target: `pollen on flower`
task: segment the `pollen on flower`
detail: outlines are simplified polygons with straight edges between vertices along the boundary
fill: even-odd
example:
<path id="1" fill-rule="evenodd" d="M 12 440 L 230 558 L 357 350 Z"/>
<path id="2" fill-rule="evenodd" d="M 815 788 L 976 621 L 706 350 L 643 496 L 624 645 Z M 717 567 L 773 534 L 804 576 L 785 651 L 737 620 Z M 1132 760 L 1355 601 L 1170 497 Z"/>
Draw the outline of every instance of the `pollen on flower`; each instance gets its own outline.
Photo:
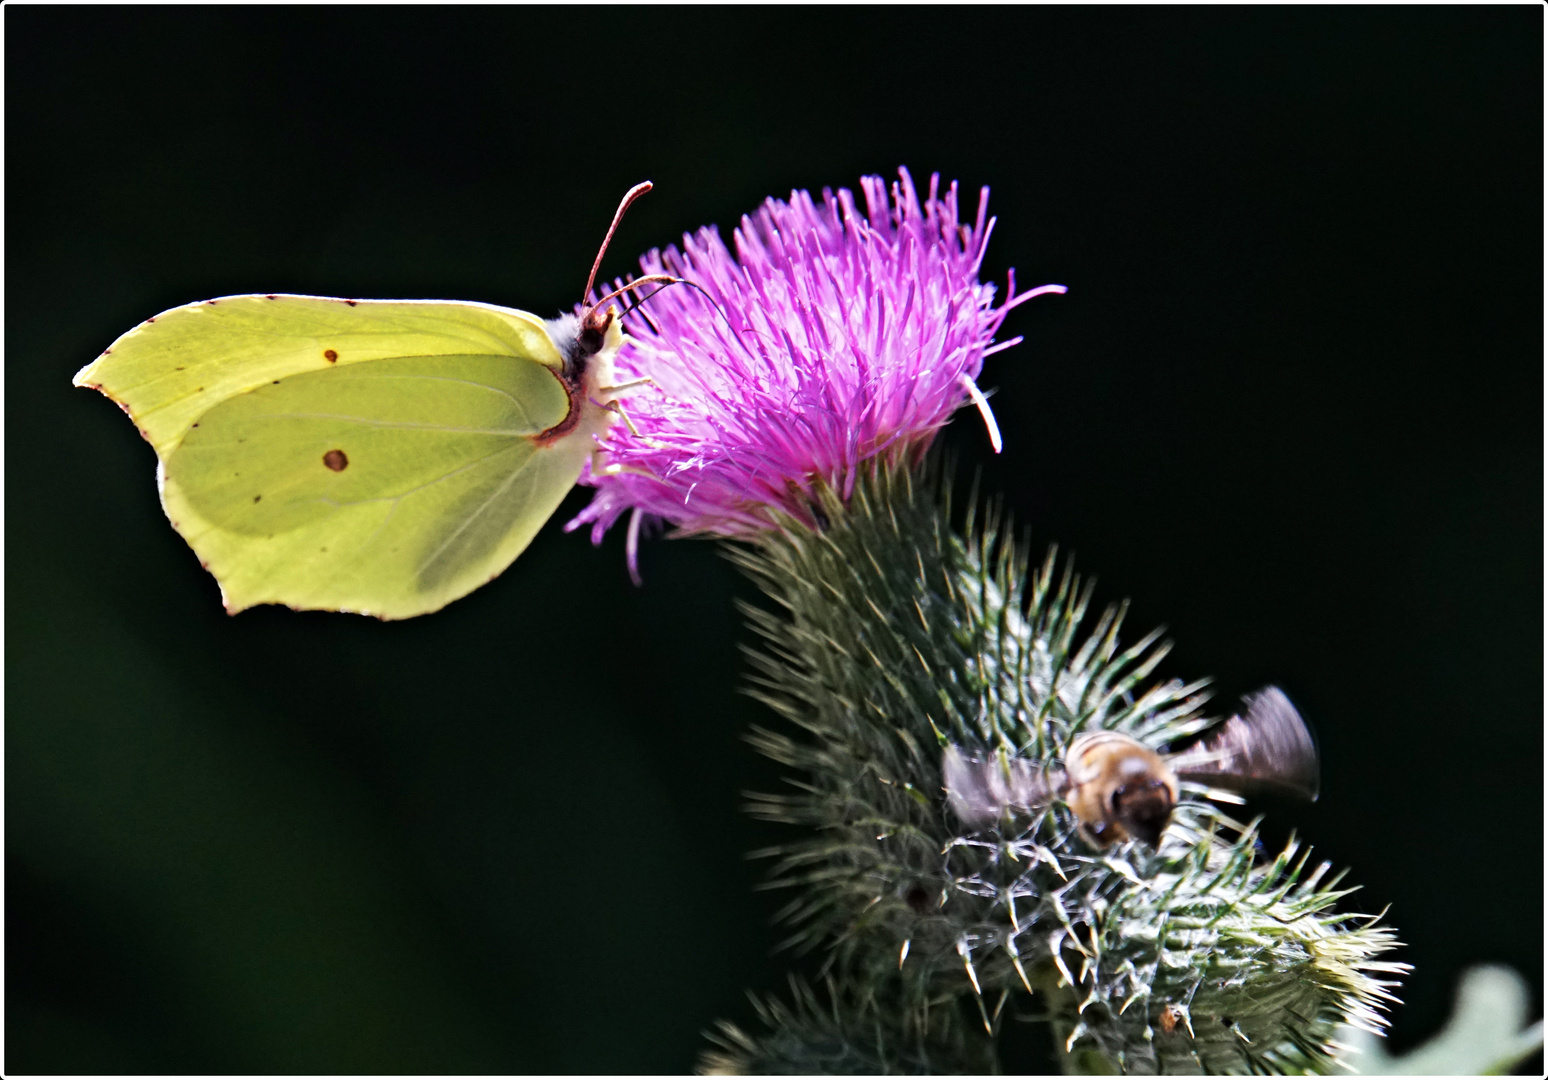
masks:
<path id="1" fill-rule="evenodd" d="M 633 511 L 630 561 L 640 519 L 669 523 L 683 532 L 743 536 L 770 527 L 773 509 L 818 527 L 813 491 L 820 482 L 847 498 L 858 478 L 876 464 L 918 460 L 940 429 L 964 403 L 978 405 L 998 450 L 998 431 L 976 382 L 985 357 L 1021 340 L 993 341 L 1009 309 L 1040 293 L 1066 291 L 1052 284 L 1017 295 L 1011 273 L 1004 301 L 996 305 L 996 288 L 977 279 L 994 221 L 987 217 L 987 189 L 981 191 L 973 224 L 960 223 L 957 184 L 941 192 L 937 174 L 922 201 L 906 169 L 898 180 L 889 187 L 879 176 L 862 178 L 863 207 L 849 190 L 792 193 L 789 202 L 770 199 L 733 231 L 734 255 L 713 226 L 684 237 L 682 247 L 650 252 L 640 260 L 643 273 L 681 276 L 698 288 L 667 286 L 623 319 L 628 335 L 614 362 L 619 381 L 643 380 L 626 401 L 631 425 L 615 425 L 601 440 L 610 467 L 582 475 L 596 495 L 567 528 L 590 524 L 595 541 L 626 511 Z"/>

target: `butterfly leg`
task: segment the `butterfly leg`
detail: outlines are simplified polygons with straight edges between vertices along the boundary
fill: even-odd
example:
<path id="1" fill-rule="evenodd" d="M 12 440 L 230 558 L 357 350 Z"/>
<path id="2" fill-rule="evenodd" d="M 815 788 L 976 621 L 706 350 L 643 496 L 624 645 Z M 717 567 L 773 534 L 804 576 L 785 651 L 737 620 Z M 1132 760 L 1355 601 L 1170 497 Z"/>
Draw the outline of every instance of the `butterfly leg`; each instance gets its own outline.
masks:
<path id="1" fill-rule="evenodd" d="M 614 400 L 606 402 L 600 402 L 593 398 L 591 402 L 598 407 L 614 413 L 622 419 L 631 433 L 636 438 L 642 438 L 638 430 L 626 412 L 618 401 Z"/>
<path id="2" fill-rule="evenodd" d="M 634 424 L 626 411 L 616 399 L 605 403 L 597 401 L 593 398 L 591 402 L 598 407 L 614 413 L 622 419 L 633 436 L 655 447 L 661 448 L 666 445 L 658 441 L 642 435 Z"/>
<path id="3" fill-rule="evenodd" d="M 609 476 L 627 474 L 654 477 L 652 473 L 637 466 L 620 464 L 607 464 L 607 451 L 604 447 L 598 446 L 592 452 L 590 462 L 591 476 Z"/>
<path id="4" fill-rule="evenodd" d="M 608 395 L 615 395 L 620 392 L 630 390 L 640 386 L 656 384 L 651 377 L 646 376 L 624 382 L 616 385 L 600 387 L 596 388 L 599 394 Z"/>
<path id="5" fill-rule="evenodd" d="M 640 477 L 646 477 L 655 478 L 656 473 L 651 472 L 638 466 L 612 466 L 598 463 L 598 454 L 602 454 L 602 461 L 607 461 L 607 451 L 599 447 L 591 453 L 591 476 L 596 477 L 621 477 L 626 473 Z"/>

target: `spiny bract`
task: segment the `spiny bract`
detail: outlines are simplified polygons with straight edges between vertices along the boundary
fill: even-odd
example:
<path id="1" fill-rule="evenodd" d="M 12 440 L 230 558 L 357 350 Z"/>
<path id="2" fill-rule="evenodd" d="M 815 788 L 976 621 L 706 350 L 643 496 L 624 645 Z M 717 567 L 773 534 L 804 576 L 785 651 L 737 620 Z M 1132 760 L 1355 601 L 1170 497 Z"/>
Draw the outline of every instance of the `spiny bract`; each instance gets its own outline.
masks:
<path id="1" fill-rule="evenodd" d="M 1325 1071 L 1336 1059 L 1333 1031 L 1344 1021 L 1377 1030 L 1398 964 L 1373 959 L 1396 942 L 1374 919 L 1331 911 L 1341 892 L 1294 842 L 1267 863 L 1257 859 L 1257 833 L 1197 798 L 1207 789 L 1188 784 L 1159 852 L 1133 842 L 1095 851 L 1079 838 L 1063 803 L 985 829 L 967 830 L 947 807 L 941 780 L 942 747 L 949 741 L 980 757 L 999 753 L 1052 766 L 1079 732 L 1113 728 L 1158 748 L 1204 729 L 1205 682 L 1147 681 L 1169 649 L 1154 633 L 1121 647 L 1122 606 L 1109 608 L 1083 633 L 1093 588 L 1049 557 L 1034 570 L 993 511 L 952 530 L 949 491 L 935 473 L 880 468 L 845 498 L 825 487 L 813 497 L 818 530 L 792 519 L 733 555 L 778 606 L 746 611 L 764 646 L 753 654 L 755 693 L 798 731 L 756 730 L 755 745 L 798 772 L 796 794 L 759 797 L 756 812 L 810 829 L 809 837 L 764 854 L 777 856 L 775 880 L 799 890 L 782 914 L 794 928 L 789 944 L 823 954 L 824 970 L 842 985 L 898 985 L 902 1030 L 923 1037 L 932 1005 L 966 995 L 991 1030 L 1034 989 L 1069 1054 L 1093 1053 L 1124 1072 Z"/>

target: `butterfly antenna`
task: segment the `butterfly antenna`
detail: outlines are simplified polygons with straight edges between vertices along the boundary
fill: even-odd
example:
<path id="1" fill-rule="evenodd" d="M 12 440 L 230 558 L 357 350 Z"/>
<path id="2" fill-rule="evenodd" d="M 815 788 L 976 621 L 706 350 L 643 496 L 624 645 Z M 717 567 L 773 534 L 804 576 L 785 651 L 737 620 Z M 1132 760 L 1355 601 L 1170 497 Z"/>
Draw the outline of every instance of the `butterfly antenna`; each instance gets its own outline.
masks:
<path id="1" fill-rule="evenodd" d="M 652 274 L 632 279 L 624 285 L 598 298 L 592 307 L 597 308 L 608 301 L 617 297 L 643 284 L 658 283 L 665 285 L 677 283 L 682 280 L 667 274 Z M 637 304 L 631 305 L 628 310 L 632 310 Z"/>
<path id="2" fill-rule="evenodd" d="M 636 199 L 653 189 L 652 182 L 644 181 L 631 188 L 624 196 L 617 210 L 594 262 L 582 299 L 582 305 L 586 302 L 585 298 L 591 293 L 599 268 L 610 242 L 626 211 Z"/>
<path id="3" fill-rule="evenodd" d="M 638 299 L 620 313 L 620 318 L 626 316 L 669 286 L 676 284 L 686 285 L 698 291 L 716 310 L 735 336 L 741 336 L 719 303 L 708 292 L 695 282 L 687 279 L 662 275 L 649 275 L 632 281 L 623 288 L 609 295 L 613 296 L 645 283 L 659 281 L 663 286 Z"/>

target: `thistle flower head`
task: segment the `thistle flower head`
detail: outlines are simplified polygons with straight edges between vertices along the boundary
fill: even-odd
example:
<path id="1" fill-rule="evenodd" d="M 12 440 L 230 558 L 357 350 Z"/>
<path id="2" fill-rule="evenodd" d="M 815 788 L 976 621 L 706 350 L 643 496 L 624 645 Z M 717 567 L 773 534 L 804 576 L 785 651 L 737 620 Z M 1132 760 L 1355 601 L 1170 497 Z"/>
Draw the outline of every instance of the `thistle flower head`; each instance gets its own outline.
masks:
<path id="1" fill-rule="evenodd" d="M 774 509 L 812 524 L 819 485 L 847 495 L 866 466 L 916 460 L 955 411 L 970 400 L 978 404 L 999 446 L 991 414 L 975 383 L 985 357 L 1020 340 L 993 341 L 1009 309 L 1039 293 L 1065 291 L 1055 284 L 1015 295 L 1013 275 L 1003 302 L 977 277 L 993 225 L 982 190 L 973 225 L 960 224 L 956 183 L 942 193 L 935 175 L 922 202 L 906 169 L 890 190 L 879 176 L 862 179 L 863 208 L 850 191 L 793 192 L 789 202 L 771 199 L 735 229 L 732 254 L 713 226 L 684 237 L 683 247 L 650 252 L 640 260 L 644 273 L 681 276 L 698 288 L 668 287 L 624 318 L 629 337 L 616 358 L 617 381 L 645 380 L 623 402 L 629 423 L 615 425 L 604 441 L 609 466 L 582 477 L 597 493 L 569 528 L 590 522 L 594 541 L 627 510 L 634 511 L 630 548 L 643 515 L 686 531 L 746 537 L 769 527 Z"/>
<path id="2" fill-rule="evenodd" d="M 1335 910 L 1348 890 L 1294 840 L 1276 855 L 1260 851 L 1256 825 L 1237 822 L 1209 801 L 1227 794 L 1184 779 L 1162 842 L 1101 842 L 1083 837 L 1069 791 L 986 823 L 964 821 L 947 792 L 944 745 L 963 744 L 999 762 L 1003 783 L 1055 774 L 1079 733 L 1117 731 L 1151 747 L 1166 747 L 1205 729 L 1206 682 L 1153 677 L 1169 646 L 1150 634 L 1122 646 L 1123 605 L 1112 606 L 1087 630 L 1093 586 L 1049 557 L 1036 569 L 1000 514 L 970 504 L 963 530 L 955 531 L 948 484 L 930 466 L 863 477 L 846 503 L 821 492 L 828 526 L 815 540 L 790 530 L 769 531 L 731 554 L 773 601 L 771 610 L 746 609 L 765 646 L 752 654 L 752 692 L 790 724 L 755 731 L 750 742 L 796 772 L 793 791 L 755 797 L 753 812 L 806 830 L 774 850 L 773 879 L 801 890 L 784 910 L 792 946 L 821 951 L 840 984 L 897 988 L 890 1014 L 905 1032 L 917 1030 L 949 1000 L 976 1010 L 983 1031 L 998 1031 L 1006 1003 L 1035 993 L 1069 1071 L 1302 1073 L 1333 1068 L 1341 1025 L 1378 1031 L 1404 965 L 1383 956 L 1398 943 L 1379 919 Z M 813 1024 L 768 1013 L 770 1024 L 816 1040 Z M 770 1038 L 739 1060 L 771 1060 L 781 1041 Z M 859 1022 L 850 1025 L 853 1046 L 876 1044 Z"/>

